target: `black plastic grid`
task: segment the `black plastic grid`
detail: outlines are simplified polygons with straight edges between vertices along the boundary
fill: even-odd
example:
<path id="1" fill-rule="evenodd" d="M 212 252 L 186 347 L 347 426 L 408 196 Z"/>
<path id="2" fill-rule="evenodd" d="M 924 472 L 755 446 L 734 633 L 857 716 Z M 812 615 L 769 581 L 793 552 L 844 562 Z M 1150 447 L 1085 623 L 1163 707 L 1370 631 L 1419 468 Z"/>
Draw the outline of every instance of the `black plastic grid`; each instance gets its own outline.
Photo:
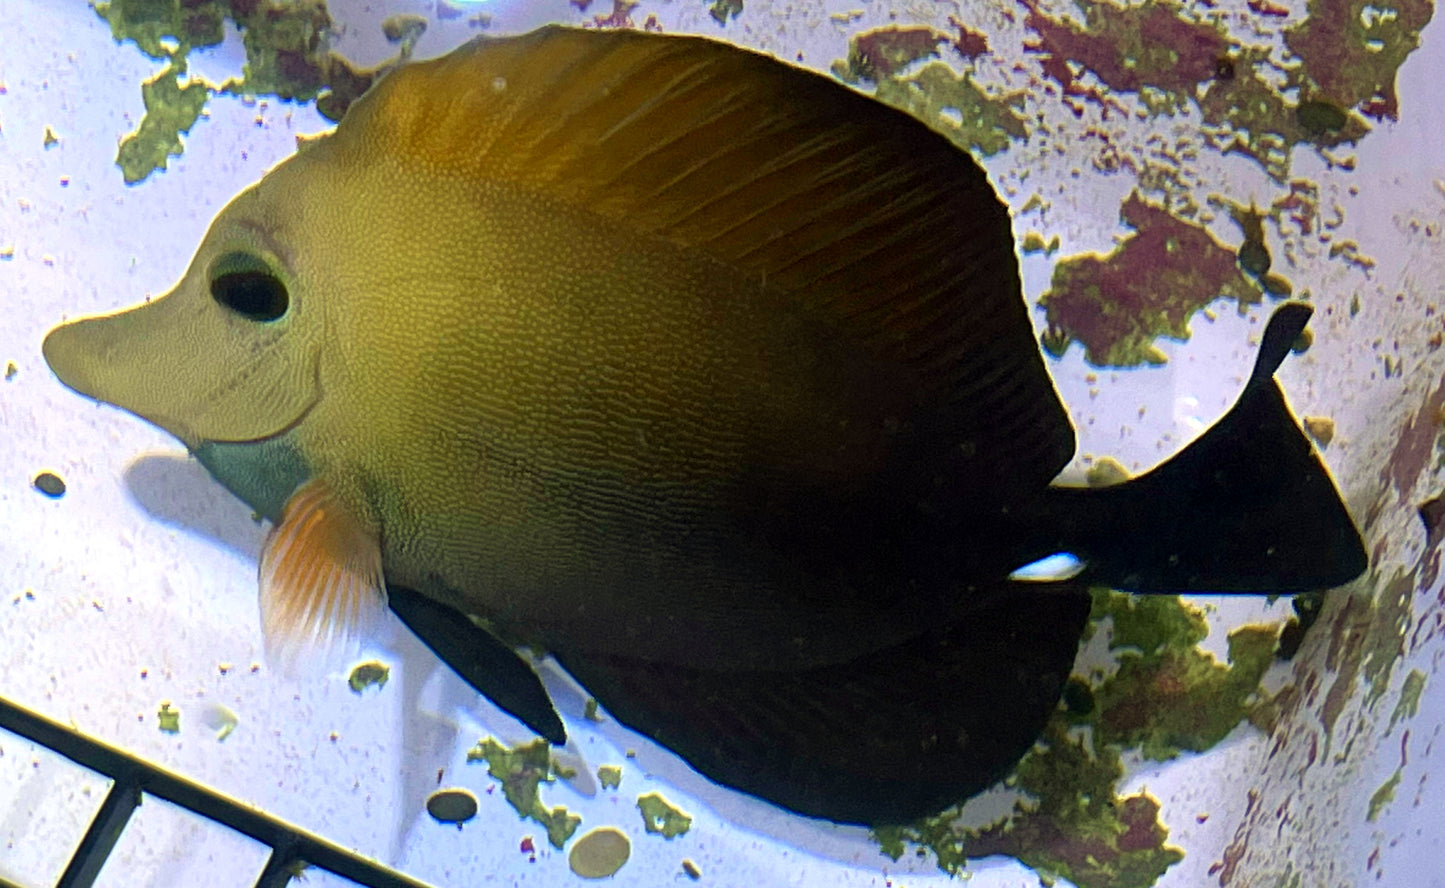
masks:
<path id="1" fill-rule="evenodd" d="M 369 888 L 432 888 L 423 883 L 184 777 L 161 768 L 0 697 L 0 728 L 46 747 L 82 766 L 114 781 L 55 888 L 91 888 L 134 811 L 148 793 L 250 837 L 271 849 L 267 863 L 254 888 L 287 888 L 300 863 L 334 873 Z M 1 879 L 0 888 L 24 888 Z"/>

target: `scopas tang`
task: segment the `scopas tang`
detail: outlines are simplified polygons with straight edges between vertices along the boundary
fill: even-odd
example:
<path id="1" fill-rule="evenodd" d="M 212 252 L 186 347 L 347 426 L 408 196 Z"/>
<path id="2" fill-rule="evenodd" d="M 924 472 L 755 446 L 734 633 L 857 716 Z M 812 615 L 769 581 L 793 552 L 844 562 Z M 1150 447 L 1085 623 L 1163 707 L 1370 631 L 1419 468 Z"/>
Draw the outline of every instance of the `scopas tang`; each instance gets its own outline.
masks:
<path id="1" fill-rule="evenodd" d="M 1346 583 L 1366 567 L 1358 532 L 1271 377 L 1311 312 L 1302 302 L 1283 305 L 1270 321 L 1253 375 L 1233 412 L 1175 458 L 1142 478 L 1099 491 L 1050 487 L 1075 450 L 1073 431 L 1045 370 L 1022 297 L 1009 215 L 973 159 L 919 122 L 827 78 L 706 38 L 549 27 L 518 37 L 478 39 L 442 58 L 398 68 L 352 106 L 334 133 L 302 149 L 221 211 L 176 289 L 144 306 L 59 326 L 44 339 L 45 359 L 66 386 L 149 419 L 178 437 L 222 483 L 275 524 L 260 559 L 261 612 L 268 649 L 286 653 L 364 630 L 387 602 L 475 686 L 555 743 L 566 734 L 538 677 L 512 645 L 523 640 L 550 650 L 618 719 L 668 745 L 709 777 L 806 814 L 867 824 L 911 819 L 961 800 L 999 777 L 1033 742 L 1058 699 L 1088 613 L 1087 584 L 1144 592 L 1297 592 Z M 1016 569 L 1060 551 L 1078 559 L 1079 575 L 1046 587 L 1009 579 Z"/>

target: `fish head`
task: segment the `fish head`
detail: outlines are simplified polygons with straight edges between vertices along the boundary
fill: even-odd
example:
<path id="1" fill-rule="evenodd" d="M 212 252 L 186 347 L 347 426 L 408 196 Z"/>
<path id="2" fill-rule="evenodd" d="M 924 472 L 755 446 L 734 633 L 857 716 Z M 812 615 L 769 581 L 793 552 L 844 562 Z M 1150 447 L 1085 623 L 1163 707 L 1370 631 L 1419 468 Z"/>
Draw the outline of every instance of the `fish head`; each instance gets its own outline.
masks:
<path id="1" fill-rule="evenodd" d="M 264 441 L 296 427 L 321 398 L 318 367 L 324 315 L 314 270 L 305 267 L 304 251 L 295 248 L 297 230 L 306 223 L 308 197 L 290 160 L 232 200 L 215 219 L 182 279 L 169 293 L 135 307 L 65 323 L 50 331 L 43 342 L 44 359 L 63 384 L 79 393 L 134 413 L 173 434 L 193 451 L 206 442 L 231 443 Z"/>

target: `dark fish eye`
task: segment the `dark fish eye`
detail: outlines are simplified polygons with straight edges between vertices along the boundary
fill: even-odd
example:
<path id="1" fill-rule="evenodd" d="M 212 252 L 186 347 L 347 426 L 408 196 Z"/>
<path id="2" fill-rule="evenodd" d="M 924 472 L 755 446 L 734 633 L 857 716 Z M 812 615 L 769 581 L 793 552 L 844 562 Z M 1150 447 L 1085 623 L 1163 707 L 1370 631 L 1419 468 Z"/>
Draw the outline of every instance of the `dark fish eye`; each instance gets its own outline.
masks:
<path id="1" fill-rule="evenodd" d="M 265 322 L 277 320 L 285 314 L 289 306 L 289 293 L 283 281 L 273 273 L 267 263 L 254 255 L 238 253 L 224 255 L 212 266 L 210 288 L 212 296 L 221 304 L 250 320 Z"/>

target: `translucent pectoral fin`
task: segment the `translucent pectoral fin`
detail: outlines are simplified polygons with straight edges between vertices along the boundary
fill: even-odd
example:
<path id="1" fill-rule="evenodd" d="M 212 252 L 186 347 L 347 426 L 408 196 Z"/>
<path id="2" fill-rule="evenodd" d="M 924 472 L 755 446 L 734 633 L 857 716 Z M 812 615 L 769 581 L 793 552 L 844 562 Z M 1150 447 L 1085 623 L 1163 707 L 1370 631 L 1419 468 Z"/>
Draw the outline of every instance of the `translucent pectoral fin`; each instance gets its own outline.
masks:
<path id="1" fill-rule="evenodd" d="M 299 488 L 286 504 L 281 523 L 274 527 L 266 540 L 260 563 L 260 607 L 267 659 L 289 669 L 316 658 L 326 662 L 375 630 L 388 606 L 378 537 L 340 502 L 326 483 L 315 479 Z"/>

